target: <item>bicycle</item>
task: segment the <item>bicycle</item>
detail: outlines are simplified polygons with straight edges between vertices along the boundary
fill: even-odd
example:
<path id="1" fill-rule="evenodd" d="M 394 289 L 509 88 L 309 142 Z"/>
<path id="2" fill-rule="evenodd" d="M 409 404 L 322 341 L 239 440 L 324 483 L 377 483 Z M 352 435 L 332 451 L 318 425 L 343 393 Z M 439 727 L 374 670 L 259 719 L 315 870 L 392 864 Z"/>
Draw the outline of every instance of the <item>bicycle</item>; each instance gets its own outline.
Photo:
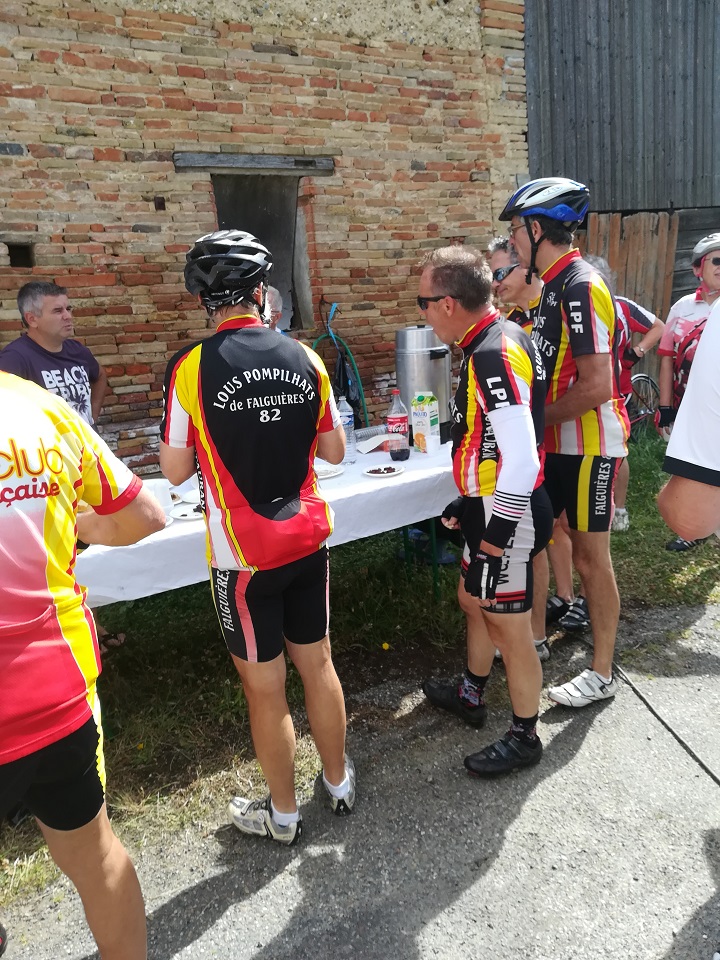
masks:
<path id="1" fill-rule="evenodd" d="M 659 388 L 655 380 L 646 373 L 638 373 L 631 376 L 632 391 L 626 403 L 626 407 L 631 428 L 630 438 L 633 442 L 637 442 L 646 435 L 648 427 L 652 425 L 655 413 L 659 405 Z"/>

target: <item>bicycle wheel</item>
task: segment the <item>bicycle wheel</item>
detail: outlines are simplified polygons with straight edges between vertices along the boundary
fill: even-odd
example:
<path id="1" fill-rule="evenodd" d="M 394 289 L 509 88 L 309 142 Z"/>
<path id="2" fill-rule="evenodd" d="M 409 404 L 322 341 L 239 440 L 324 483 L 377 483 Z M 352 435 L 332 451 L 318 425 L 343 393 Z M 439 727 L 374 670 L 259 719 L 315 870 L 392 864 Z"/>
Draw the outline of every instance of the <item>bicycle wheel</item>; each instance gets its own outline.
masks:
<path id="1" fill-rule="evenodd" d="M 639 373 L 632 376 L 631 380 L 632 386 L 632 393 L 627 405 L 627 409 L 631 427 L 631 439 L 637 443 L 646 433 L 647 429 L 653 418 L 659 404 L 659 387 L 653 378 L 643 373 Z"/>

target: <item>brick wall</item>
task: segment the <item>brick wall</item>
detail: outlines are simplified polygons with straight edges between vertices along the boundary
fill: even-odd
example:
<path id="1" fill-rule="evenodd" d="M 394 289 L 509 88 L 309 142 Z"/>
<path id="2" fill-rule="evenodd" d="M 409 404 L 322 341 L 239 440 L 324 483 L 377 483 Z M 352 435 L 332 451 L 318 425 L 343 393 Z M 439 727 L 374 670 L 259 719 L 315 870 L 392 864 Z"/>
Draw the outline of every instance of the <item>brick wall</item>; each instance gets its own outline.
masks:
<path id="1" fill-rule="evenodd" d="M 10 1 L 0 11 L 0 344 L 15 338 L 19 328 L 13 294 L 31 277 L 55 280 L 71 288 L 78 334 L 107 368 L 112 389 L 101 421 L 104 434 L 127 462 L 143 471 L 155 462 L 162 378 L 168 356 L 204 330 L 203 316 L 182 284 L 183 253 L 196 236 L 217 226 L 210 174 L 174 170 L 172 151 L 333 156 L 335 175 L 300 180 L 301 203 L 306 205 L 311 285 L 316 314 L 321 296 L 342 306 L 335 325 L 356 356 L 372 412 L 383 412 L 394 371 L 394 330 L 416 319 L 414 267 L 425 249 L 453 240 L 484 243 L 517 175 L 527 173 L 522 1 L 480 0 L 482 48 L 465 50 L 379 40 L 351 41 L 343 37 L 224 21 L 66 0 L 65 6 Z M 34 268 L 9 268 L 5 243 L 35 243 Z M 166 210 L 155 211 L 155 196 L 165 197 Z"/>

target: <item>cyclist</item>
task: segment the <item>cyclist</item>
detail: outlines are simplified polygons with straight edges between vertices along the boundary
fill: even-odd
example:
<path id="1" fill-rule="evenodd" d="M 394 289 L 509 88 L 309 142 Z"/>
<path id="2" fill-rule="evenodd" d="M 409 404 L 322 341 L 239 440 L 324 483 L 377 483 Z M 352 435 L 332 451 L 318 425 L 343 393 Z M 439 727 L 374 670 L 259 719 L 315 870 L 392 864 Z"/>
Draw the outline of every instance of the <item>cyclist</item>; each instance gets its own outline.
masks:
<path id="1" fill-rule="evenodd" d="M 696 292 L 682 297 L 671 307 L 658 351 L 661 360 L 659 379 L 660 401 L 657 425 L 660 429 L 671 428 L 682 400 L 696 349 L 703 333 L 710 311 L 720 295 L 720 232 L 703 237 L 695 246 L 692 255 L 692 269 L 699 282 Z M 686 551 L 698 545 L 703 540 L 679 537 L 666 543 L 666 549 L 676 552 Z"/>
<path id="2" fill-rule="evenodd" d="M 435 250 L 423 260 L 418 299 L 420 310 L 441 341 L 459 345 L 464 355 L 453 404 L 453 472 L 461 496 L 445 509 L 442 521 L 451 529 L 461 528 L 466 542 L 457 597 L 467 621 L 467 669 L 458 684 L 429 679 L 422 685 L 429 702 L 456 715 L 472 726 L 481 727 L 487 718 L 483 693 L 491 671 L 495 648 L 499 649 L 505 662 L 513 714 L 512 726 L 504 737 L 463 761 L 469 774 L 486 778 L 539 762 L 543 748 L 536 731 L 543 672 L 533 644 L 530 617 L 532 601 L 532 556 L 546 545 L 553 524 L 550 503 L 543 487 L 539 449 L 542 439 L 546 371 L 535 346 L 517 324 L 503 321 L 491 302 L 491 272 L 483 255 L 472 248 L 453 246 Z"/>
<path id="3" fill-rule="evenodd" d="M 140 960 L 146 956 L 146 927 L 143 899 L 133 865 L 112 829 L 106 810 L 102 727 L 95 683 L 101 666 L 94 620 L 74 575 L 76 535 L 88 543 L 130 544 L 165 526 L 165 513 L 140 482 L 111 452 L 89 425 L 63 399 L 21 378 L 2 372 L 0 376 L 0 582 L 0 672 L 4 689 L 0 701 L 0 819 L 20 804 L 35 816 L 53 859 L 76 887 L 103 959 Z M 95 508 L 78 515 L 79 498 Z"/>
<path id="4" fill-rule="evenodd" d="M 620 391 L 626 405 L 626 409 L 632 394 L 632 369 L 661 338 L 665 325 L 660 319 L 630 299 L 616 294 L 616 278 L 607 261 L 603 257 L 585 255 L 585 260 L 598 271 L 613 295 L 617 309 L 616 349 L 620 364 Z M 627 493 L 629 482 L 629 463 L 626 457 L 619 467 L 614 494 L 615 509 L 611 529 L 616 532 L 626 532 L 629 528 L 629 517 L 626 506 Z M 640 339 L 633 345 L 634 334 L 640 335 Z"/>
<path id="5" fill-rule="evenodd" d="M 660 511 L 667 524 L 685 538 L 705 538 L 714 532 L 720 534 L 720 385 L 717 374 L 717 357 L 720 350 L 720 300 L 710 312 L 708 325 L 694 358 L 687 388 L 677 415 L 669 442 L 663 469 L 672 476 L 658 497 Z"/>
<path id="6" fill-rule="evenodd" d="M 610 525 L 612 513 L 612 493 L 619 460 L 627 454 L 628 421 L 617 385 L 616 359 L 613 350 L 616 323 L 614 302 L 607 286 L 573 246 L 574 232 L 587 213 L 590 193 L 583 184 L 564 178 L 546 178 L 529 182 L 512 194 L 499 219 L 511 222 L 509 232 L 520 261 L 530 279 L 536 271 L 545 284 L 534 316 L 533 337 L 544 359 L 548 377 L 545 442 L 546 458 L 546 484 L 556 517 L 566 510 L 573 551 L 573 561 L 585 585 L 594 641 L 592 669 L 586 669 L 576 678 L 547 692 L 552 701 L 577 708 L 615 695 L 617 688 L 612 669 L 619 612 L 619 598 L 610 556 Z"/>
<path id="7" fill-rule="evenodd" d="M 536 275 L 532 276 L 530 284 L 526 282 L 525 272 L 520 267 L 519 260 L 507 237 L 495 237 L 488 246 L 487 258 L 492 272 L 493 292 L 497 300 L 510 310 L 505 317 L 518 323 L 529 336 L 532 331 L 532 307 L 537 306 L 543 285 Z"/>
<path id="8" fill-rule="evenodd" d="M 285 692 L 286 648 L 303 681 L 309 722 L 324 766 L 324 783 L 336 815 L 350 813 L 355 799 L 355 768 L 344 752 L 346 723 L 343 693 L 331 659 L 328 631 L 328 553 L 326 543 L 332 529 L 332 512 L 317 490 L 314 455 L 338 464 L 344 455 L 345 439 L 325 367 L 318 356 L 302 344 L 266 327 L 263 320 L 272 255 L 255 237 L 242 231 L 227 229 L 201 237 L 186 256 L 185 285 L 203 304 L 215 334 L 178 352 L 167 365 L 159 463 L 165 475 L 177 485 L 197 471 L 208 534 L 208 558 L 213 596 L 223 637 L 243 683 L 257 757 L 270 789 L 270 796 L 254 801 L 235 797 L 228 810 L 237 829 L 290 845 L 300 838 L 303 824 L 295 800 L 294 773 L 295 737 Z"/>
<path id="9" fill-rule="evenodd" d="M 509 308 L 506 318 L 519 324 L 529 336 L 532 331 L 532 308 L 539 300 L 543 283 L 534 274 L 529 285 L 507 235 L 493 238 L 488 246 L 487 257 L 492 274 L 492 285 L 494 296 L 504 307 Z M 532 629 L 535 646 L 541 661 L 549 660 L 550 654 L 546 634 L 546 596 L 538 592 L 548 580 L 548 553 L 544 550 L 536 554 L 533 560 L 534 582 L 536 593 L 533 600 L 532 617 Z M 565 584 L 557 586 L 558 593 L 565 589 Z M 501 659 L 499 649 L 496 653 L 496 660 Z M 572 577 L 569 582 L 572 592 Z"/>

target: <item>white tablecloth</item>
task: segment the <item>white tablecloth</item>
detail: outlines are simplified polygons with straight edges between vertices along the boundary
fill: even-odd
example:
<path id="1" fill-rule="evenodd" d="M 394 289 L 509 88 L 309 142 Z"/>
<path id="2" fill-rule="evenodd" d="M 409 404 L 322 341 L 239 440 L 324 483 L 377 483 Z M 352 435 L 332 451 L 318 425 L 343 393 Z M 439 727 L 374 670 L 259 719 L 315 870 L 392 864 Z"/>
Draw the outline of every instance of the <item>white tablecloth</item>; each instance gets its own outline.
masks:
<path id="1" fill-rule="evenodd" d="M 438 516 L 457 492 L 452 478 L 450 444 L 445 444 L 437 454 L 418 454 L 413 449 L 401 475 L 387 478 L 370 477 L 364 474 L 364 469 L 391 464 L 388 453 L 359 454 L 356 464 L 345 464 L 341 475 L 321 482 L 319 487 L 335 511 L 335 529 L 329 541 L 331 547 Z M 208 576 L 205 554 L 205 524 L 201 519 L 188 521 L 176 520 L 163 530 L 129 547 L 91 546 L 78 557 L 76 568 L 77 581 L 88 588 L 90 606 L 94 607 L 143 597 L 207 580 Z"/>

